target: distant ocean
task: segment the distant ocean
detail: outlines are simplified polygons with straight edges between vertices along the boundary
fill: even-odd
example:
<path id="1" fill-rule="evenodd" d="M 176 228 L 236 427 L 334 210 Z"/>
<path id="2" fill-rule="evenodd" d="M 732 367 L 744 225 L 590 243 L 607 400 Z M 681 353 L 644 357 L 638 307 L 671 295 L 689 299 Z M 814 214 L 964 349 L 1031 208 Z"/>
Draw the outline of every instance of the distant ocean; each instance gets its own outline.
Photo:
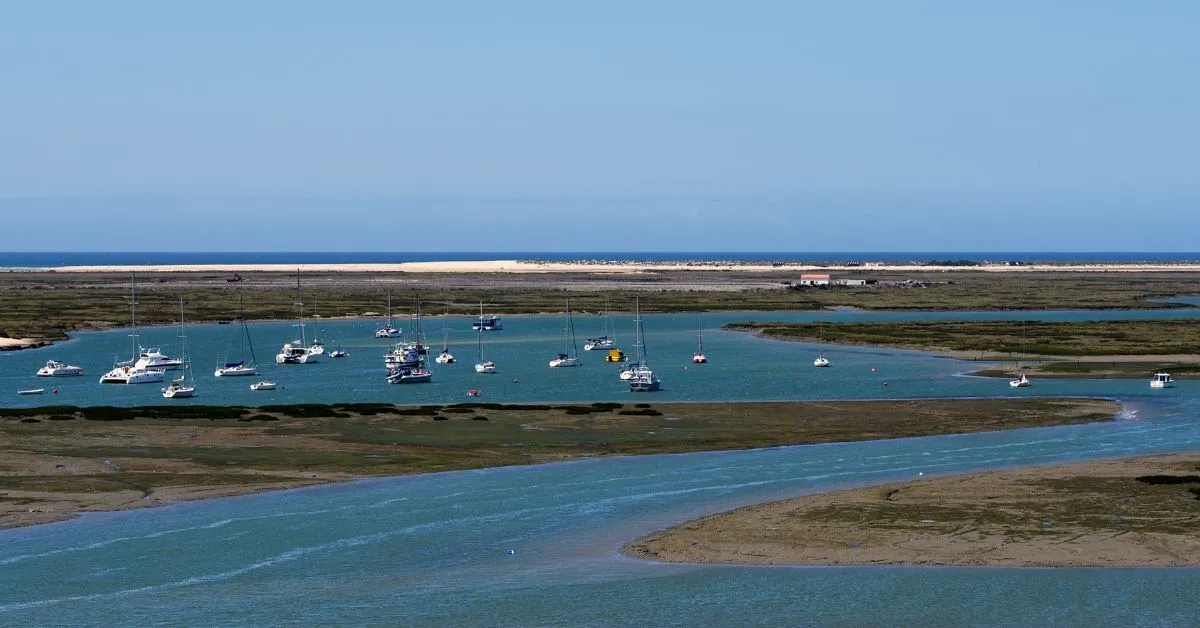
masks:
<path id="1" fill-rule="evenodd" d="M 475 261 L 505 259 L 559 261 L 583 260 L 788 262 L 809 263 L 864 262 L 924 262 L 934 260 L 1008 261 L 1035 262 L 1200 262 L 1200 252 L 821 252 L 636 252 L 590 251 L 568 252 L 495 252 L 460 251 L 456 252 L 104 252 L 0 252 L 0 268 L 50 268 L 66 266 L 128 265 L 245 264 L 296 264 L 389 263 L 443 261 Z"/>

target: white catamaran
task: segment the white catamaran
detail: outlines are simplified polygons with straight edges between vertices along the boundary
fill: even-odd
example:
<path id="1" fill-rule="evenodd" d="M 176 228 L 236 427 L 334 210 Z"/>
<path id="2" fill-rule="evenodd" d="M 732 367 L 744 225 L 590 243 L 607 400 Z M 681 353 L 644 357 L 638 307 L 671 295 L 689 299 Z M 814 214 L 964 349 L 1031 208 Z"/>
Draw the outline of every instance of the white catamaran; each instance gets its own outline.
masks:
<path id="1" fill-rule="evenodd" d="M 317 345 L 308 346 L 304 317 L 303 304 L 301 297 L 300 274 L 297 270 L 296 303 L 298 310 L 298 322 L 301 338 L 284 344 L 280 352 L 276 356 L 276 364 L 309 364 L 319 362 L 318 356 L 325 350 Z"/>
<path id="2" fill-rule="evenodd" d="M 131 337 L 133 349 L 133 356 L 131 360 L 117 363 L 114 368 L 101 377 L 99 382 L 103 384 L 136 384 L 161 382 L 164 378 L 165 369 L 148 367 L 140 364 L 141 349 L 139 345 L 136 323 L 136 276 L 131 274 Z"/>
<path id="3" fill-rule="evenodd" d="M 661 390 L 661 382 L 650 368 L 645 353 L 644 331 L 642 321 L 640 317 L 640 297 L 635 299 L 635 362 L 631 369 L 631 376 L 627 379 L 631 392 L 652 392 Z"/>

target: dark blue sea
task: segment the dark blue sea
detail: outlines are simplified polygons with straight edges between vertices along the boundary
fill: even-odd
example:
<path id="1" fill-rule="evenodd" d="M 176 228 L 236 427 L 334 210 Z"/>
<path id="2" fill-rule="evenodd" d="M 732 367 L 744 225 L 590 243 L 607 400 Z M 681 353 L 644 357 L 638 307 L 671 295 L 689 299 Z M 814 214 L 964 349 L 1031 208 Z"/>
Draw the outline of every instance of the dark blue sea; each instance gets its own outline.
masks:
<path id="1" fill-rule="evenodd" d="M 833 263 L 846 262 L 926 262 L 936 260 L 1051 262 L 1087 263 L 1094 262 L 1200 262 L 1200 252 L 885 252 L 868 251 L 848 252 L 725 251 L 719 252 L 607 251 L 551 252 L 523 251 L 354 252 L 177 252 L 151 251 L 107 251 L 103 252 L 0 252 L 0 268 L 46 268 L 87 265 L 294 264 L 386 263 L 437 261 L 472 261 L 502 259 L 560 261 L 586 260 L 669 261 L 685 260 L 700 261 Z"/>

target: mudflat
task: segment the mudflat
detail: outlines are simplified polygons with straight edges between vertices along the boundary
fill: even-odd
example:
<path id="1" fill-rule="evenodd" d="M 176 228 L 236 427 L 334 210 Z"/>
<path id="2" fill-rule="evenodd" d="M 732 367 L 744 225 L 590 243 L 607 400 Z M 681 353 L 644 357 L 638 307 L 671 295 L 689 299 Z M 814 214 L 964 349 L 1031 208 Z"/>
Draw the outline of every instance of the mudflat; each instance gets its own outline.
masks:
<path id="1" fill-rule="evenodd" d="M 7 409 L 0 413 L 0 528 L 69 519 L 81 511 L 105 511 L 157 506 L 174 501 L 233 495 L 370 477 L 550 462 L 591 456 L 720 450 L 1022 428 L 1112 419 L 1120 406 L 1108 400 L 1023 398 L 908 401 L 553 405 L 465 404 L 442 406 L 397 406 L 389 404 L 294 405 L 258 407 L 192 406 Z"/>
<path id="2" fill-rule="evenodd" d="M 1147 567 L 1200 565 L 1200 453 L 1083 462 L 933 478 L 820 494 L 755 506 L 707 517 L 636 541 L 624 549 L 629 555 L 661 561 L 782 565 L 871 565 L 875 564 L 1024 566 L 1031 567 Z"/>

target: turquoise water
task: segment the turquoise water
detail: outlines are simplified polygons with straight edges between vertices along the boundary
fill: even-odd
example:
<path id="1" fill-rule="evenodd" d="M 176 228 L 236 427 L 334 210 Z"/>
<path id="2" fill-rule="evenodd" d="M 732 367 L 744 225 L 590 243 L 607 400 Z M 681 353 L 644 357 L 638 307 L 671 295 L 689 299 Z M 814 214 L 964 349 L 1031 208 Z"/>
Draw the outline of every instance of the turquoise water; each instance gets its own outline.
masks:
<path id="1" fill-rule="evenodd" d="M 594 314 L 576 317 L 583 368 L 551 370 L 546 364 L 562 347 L 562 318 L 553 316 L 505 316 L 505 330 L 486 334 L 485 355 L 500 366 L 496 375 L 477 375 L 471 367 L 476 360 L 475 335 L 467 318 L 426 319 L 427 340 L 436 352 L 441 345 L 443 327 L 451 328 L 450 343 L 459 363 L 433 367 L 435 378 L 431 384 L 393 385 L 386 382 L 381 358 L 390 343 L 372 336 L 378 321 L 313 321 L 328 349 L 340 345 L 351 355 L 310 365 L 275 365 L 273 357 L 283 343 L 299 336 L 292 321 L 251 324 L 251 335 L 264 375 L 281 383 L 282 391 L 250 392 L 251 378 L 214 378 L 213 368 L 238 351 L 238 325 L 192 325 L 188 331 L 200 396 L 173 404 L 242 404 L 359 402 L 446 403 L 466 401 L 466 390 L 482 389 L 482 400 L 494 402 L 572 401 L 625 401 L 637 397 L 616 377 L 616 365 L 604 363 L 602 352 L 582 352 L 583 339 L 601 333 L 602 319 Z M 720 325 L 735 320 L 845 321 L 930 319 L 931 313 L 913 312 L 706 313 L 704 345 L 710 364 L 695 366 L 689 361 L 696 348 L 696 315 L 650 315 L 645 322 L 650 361 L 663 382 L 663 391 L 648 395 L 660 401 L 700 401 L 831 398 L 889 398 L 1010 394 L 1072 394 L 1141 395 L 1149 393 L 1142 381 L 1093 383 L 1042 381 L 1034 388 L 1009 391 L 1007 382 L 950 376 L 987 365 L 936 359 L 914 352 L 821 346 L 761 339 L 745 333 L 719 331 Z M 124 386 L 97 383 L 116 358 L 126 359 L 132 350 L 127 330 L 81 333 L 73 340 L 46 348 L 0 354 L 0 407 L 47 405 L 142 405 L 163 403 L 160 384 Z M 938 313 L 937 318 L 1061 320 L 1167 318 L 1200 318 L 1200 309 L 1162 311 Z M 88 375 L 76 378 L 38 378 L 33 374 L 50 358 L 83 366 Z M 140 329 L 142 345 L 160 347 L 175 356 L 177 327 Z M 630 352 L 633 326 L 630 315 L 614 317 L 621 346 Z M 827 370 L 813 369 L 811 360 L 824 350 L 835 366 Z M 48 388 L 45 396 L 16 396 L 17 389 Z"/>
<path id="2" fill-rule="evenodd" d="M 704 336 L 713 369 L 681 368 L 693 349 L 695 317 L 660 316 L 647 322 L 652 357 L 664 370 L 665 390 L 653 399 L 1073 394 L 1106 394 L 1126 400 L 1128 409 L 1116 422 L 1021 431 L 730 452 L 623 458 L 368 481 L 133 512 L 90 514 L 72 522 L 0 532 L 0 624 L 224 624 L 586 625 L 863 624 L 1002 625 L 1188 625 L 1200 615 L 1200 569 L 789 568 L 671 565 L 628 559 L 617 553 L 623 544 L 655 529 L 740 505 L 834 488 L 976 469 L 1200 448 L 1200 388 L 1191 382 L 1152 395 L 1145 382 L 1039 381 L 1028 391 L 1009 391 L 1006 382 L 954 376 L 975 365 L 904 352 L 828 349 L 835 366 L 822 372 L 810 366 L 815 347 L 713 332 Z M 562 375 L 543 366 L 556 346 L 558 321 L 550 317 L 512 317 L 506 331 L 490 336 L 505 379 L 484 388 L 488 399 L 627 399 L 610 370 L 598 363 Z M 409 394 L 456 400 L 475 374 L 439 372 L 437 385 L 347 389 L 359 364 L 350 361 L 302 367 L 284 392 L 305 399 L 408 400 Z M 4 378 L 15 361 L 62 350 L 104 359 L 125 338 L 115 332 L 86 335 L 59 348 L 3 356 Z M 138 388 L 100 387 L 90 375 L 63 399 L 103 397 L 106 403 L 137 403 Z M 378 375 L 375 340 L 346 341 L 354 357 L 370 352 L 362 372 Z M 200 349 L 216 353 L 218 338 L 235 333 L 229 326 L 195 330 Z M 284 325 L 261 324 L 254 337 L 288 333 Z M 508 371 L 523 358 L 530 363 L 513 388 Z M 327 323 L 331 332 L 357 329 L 358 323 Z M 727 319 L 786 318 L 773 315 L 727 315 Z M 1053 313 L 1038 317 L 1079 317 L 1091 314 Z M 1104 317 L 1141 317 L 1120 311 Z M 470 351 L 459 352 L 469 368 Z"/>

